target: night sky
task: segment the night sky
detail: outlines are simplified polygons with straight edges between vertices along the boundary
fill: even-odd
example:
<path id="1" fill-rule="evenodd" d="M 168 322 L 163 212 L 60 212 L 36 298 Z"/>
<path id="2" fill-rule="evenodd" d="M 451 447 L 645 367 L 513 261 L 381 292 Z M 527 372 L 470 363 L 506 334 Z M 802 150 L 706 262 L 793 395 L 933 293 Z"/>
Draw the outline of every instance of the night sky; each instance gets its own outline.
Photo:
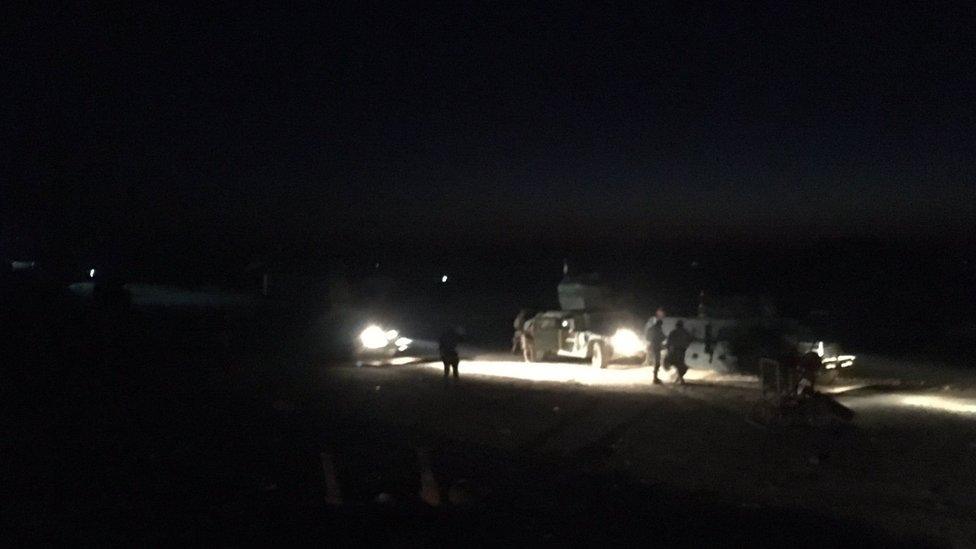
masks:
<path id="1" fill-rule="evenodd" d="M 350 246 L 381 240 L 390 245 L 505 244 L 572 237 L 592 242 L 712 238 L 906 237 L 970 238 L 976 215 L 976 7 L 925 2 L 913 8 L 861 4 L 698 7 L 685 2 L 624 7 L 595 2 L 529 8 L 516 4 L 371 5 L 345 9 L 326 4 L 297 11 L 233 6 L 207 9 L 168 3 L 142 8 L 80 2 L 5 15 L 2 112 L 3 245 L 91 252 L 190 242 L 259 250 L 299 241 L 311 247 Z"/>

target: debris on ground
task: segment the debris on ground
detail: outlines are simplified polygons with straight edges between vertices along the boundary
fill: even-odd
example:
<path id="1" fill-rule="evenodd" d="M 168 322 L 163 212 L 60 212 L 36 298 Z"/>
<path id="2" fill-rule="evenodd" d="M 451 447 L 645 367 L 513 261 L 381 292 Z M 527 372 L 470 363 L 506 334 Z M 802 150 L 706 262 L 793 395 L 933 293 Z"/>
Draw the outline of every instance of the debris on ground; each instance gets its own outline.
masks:
<path id="1" fill-rule="evenodd" d="M 795 426 L 828 427 L 851 421 L 854 416 L 854 412 L 831 397 L 822 393 L 814 393 L 807 396 L 798 397 L 788 396 L 775 400 L 761 400 L 755 404 L 750 414 L 750 420 L 761 425 L 770 426 Z"/>
<path id="2" fill-rule="evenodd" d="M 342 505 L 343 501 L 337 477 L 335 464 L 332 455 L 323 451 L 320 456 L 326 487 L 326 503 L 331 506 L 337 506 Z"/>
<path id="3" fill-rule="evenodd" d="M 441 502 L 441 494 L 440 487 L 432 471 L 430 455 L 428 450 L 424 448 L 417 448 L 417 454 L 418 462 L 421 472 L 421 487 L 419 496 L 422 501 L 433 507 L 439 506 Z"/>

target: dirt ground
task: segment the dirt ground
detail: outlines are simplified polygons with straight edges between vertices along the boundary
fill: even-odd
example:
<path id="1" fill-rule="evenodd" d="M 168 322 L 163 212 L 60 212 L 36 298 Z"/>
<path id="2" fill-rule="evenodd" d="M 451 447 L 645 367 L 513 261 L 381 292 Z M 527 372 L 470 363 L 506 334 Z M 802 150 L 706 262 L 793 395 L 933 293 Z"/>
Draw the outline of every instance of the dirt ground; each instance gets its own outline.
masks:
<path id="1" fill-rule="evenodd" d="M 858 379 L 841 379 L 831 390 L 858 415 L 843 427 L 767 429 L 748 420 L 759 391 L 754 378 L 690 371 L 688 387 L 652 386 L 648 369 L 620 365 L 601 372 L 582 364 L 524 364 L 502 354 L 466 354 L 459 383 L 443 383 L 440 364 L 418 363 L 369 368 L 286 350 L 275 333 L 226 328 L 226 318 L 159 318 L 135 315 L 113 320 L 109 331 L 82 311 L 60 325 L 24 335 L 18 353 L 9 355 L 2 389 L 9 412 L 2 417 L 3 484 L 7 499 L 1 519 L 9 542 L 73 544 L 299 544 L 423 546 L 464 543 L 518 544 L 781 545 L 816 547 L 852 546 L 976 546 L 976 396 L 968 373 L 883 359 L 858 360 Z"/>
<path id="2" fill-rule="evenodd" d="M 889 378 L 842 378 L 826 389 L 858 414 L 851 424 L 826 428 L 767 428 L 749 421 L 749 412 L 759 395 L 758 383 L 747 377 L 691 372 L 689 386 L 650 385 L 650 369 L 618 366 L 603 372 L 578 364 L 529 365 L 502 361 L 495 355 L 461 363 L 461 382 L 443 384 L 439 363 L 376 368 L 322 368 L 321 386 L 329 406 L 355 413 L 366 411 L 374 420 L 424 439 L 438 440 L 438 447 L 450 453 L 452 444 L 474 445 L 525 461 L 542 460 L 576 471 L 621 477 L 639 486 L 715 501 L 715 505 L 761 512 L 824 516 L 876 529 L 897 541 L 921 540 L 958 546 L 976 544 L 976 477 L 970 474 L 976 464 L 976 403 L 966 388 L 932 384 L 916 376 L 910 385 L 893 376 L 902 372 L 876 367 Z M 694 528 L 709 529 L 708 521 L 693 520 Z M 494 485 L 492 478 L 478 478 L 479 484 Z M 963 403 L 941 408 L 943 402 Z"/>

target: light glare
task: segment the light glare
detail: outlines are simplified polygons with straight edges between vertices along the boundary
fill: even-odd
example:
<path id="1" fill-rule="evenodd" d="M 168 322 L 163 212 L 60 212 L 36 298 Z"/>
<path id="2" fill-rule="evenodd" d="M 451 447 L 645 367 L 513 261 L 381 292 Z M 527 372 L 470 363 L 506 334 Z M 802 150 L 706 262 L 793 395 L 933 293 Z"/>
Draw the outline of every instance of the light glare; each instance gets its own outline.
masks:
<path id="1" fill-rule="evenodd" d="M 652 378 L 650 368 L 622 368 L 598 369 L 582 363 L 550 362 L 529 363 L 510 361 L 482 360 L 466 360 L 462 358 L 460 369 L 463 375 L 472 375 L 543 382 L 577 383 L 589 386 L 650 386 Z M 704 370 L 688 370 L 684 379 L 691 381 L 712 378 L 717 374 Z M 440 371 L 443 367 L 440 362 L 426 362 L 425 366 Z"/>
<path id="2" fill-rule="evenodd" d="M 960 399 L 956 399 L 938 396 L 924 395 L 919 396 L 907 396 L 902 399 L 902 403 L 906 405 L 930 408 L 956 413 L 965 414 L 976 414 L 976 404 Z"/>
<path id="3" fill-rule="evenodd" d="M 378 326 L 373 325 L 366 328 L 360 335 L 360 340 L 363 346 L 367 349 L 380 349 L 385 347 L 388 343 L 387 334 Z"/>
<path id="4" fill-rule="evenodd" d="M 615 355 L 624 356 L 630 356 L 638 354 L 643 350 L 644 346 L 641 340 L 633 330 L 621 328 L 617 330 L 611 339 L 611 344 Z"/>

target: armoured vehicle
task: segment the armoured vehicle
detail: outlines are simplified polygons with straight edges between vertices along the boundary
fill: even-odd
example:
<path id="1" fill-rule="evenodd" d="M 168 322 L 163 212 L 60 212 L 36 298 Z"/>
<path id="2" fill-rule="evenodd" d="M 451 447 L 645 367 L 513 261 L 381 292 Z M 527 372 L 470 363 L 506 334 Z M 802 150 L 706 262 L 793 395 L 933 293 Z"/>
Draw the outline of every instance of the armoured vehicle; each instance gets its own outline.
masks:
<path id="1" fill-rule="evenodd" d="M 856 359 L 854 355 L 844 353 L 836 342 L 820 340 L 809 330 L 796 321 L 782 318 L 732 318 L 686 317 L 680 319 L 695 339 L 685 355 L 685 362 L 690 368 L 728 372 L 754 373 L 758 371 L 758 361 L 760 357 L 774 358 L 785 349 L 784 345 L 794 348 L 799 355 L 811 351 L 815 352 L 822 358 L 823 366 L 817 381 L 828 384 L 838 377 L 839 373 L 852 367 Z M 666 335 L 675 328 L 678 317 L 663 318 L 663 328 Z"/>
<path id="2" fill-rule="evenodd" d="M 605 368 L 612 360 L 629 359 L 644 360 L 646 345 L 639 333 L 640 322 L 634 315 L 621 311 L 603 311 L 571 310 L 567 311 L 548 311 L 537 314 L 526 322 L 523 338 L 523 349 L 525 361 L 532 362 L 563 357 L 589 360 L 594 367 Z"/>

